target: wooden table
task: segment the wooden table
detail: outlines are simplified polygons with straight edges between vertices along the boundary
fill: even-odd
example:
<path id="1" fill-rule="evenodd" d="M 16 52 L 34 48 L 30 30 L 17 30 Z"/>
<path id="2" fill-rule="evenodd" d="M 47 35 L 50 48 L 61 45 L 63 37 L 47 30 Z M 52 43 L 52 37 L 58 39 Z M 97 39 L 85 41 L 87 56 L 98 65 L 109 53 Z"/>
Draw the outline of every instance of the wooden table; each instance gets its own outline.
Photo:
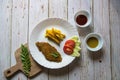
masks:
<path id="1" fill-rule="evenodd" d="M 41 21 L 47 18 L 51 17 L 55 17 L 62 18 L 66 20 L 75 26 L 73 19 L 74 14 L 78 11 L 83 9 L 88 11 L 91 12 L 92 16 L 92 23 L 91 25 L 92 29 L 84 30 L 78 30 L 82 43 L 81 48 L 82 46 L 81 57 L 73 61 L 73 63 L 66 67 L 62 69 L 58 70 L 52 70 L 44 68 L 43 67 L 43 72 L 38 75 L 30 80 L 120 80 L 120 0 L 0 0 L 0 80 L 6 80 L 3 73 L 4 70 L 16 64 L 16 61 L 14 55 L 14 51 L 23 43 L 25 43 L 29 41 L 29 36 L 34 27 Z M 86 35 L 91 32 L 94 32 L 99 33 L 103 36 L 104 42 L 104 44 L 103 49 L 95 53 L 90 52 L 86 49 L 84 44 L 83 41 Z M 10 79 L 11 80 L 27 80 L 27 78 L 21 73 L 17 73 L 15 76 Z"/>

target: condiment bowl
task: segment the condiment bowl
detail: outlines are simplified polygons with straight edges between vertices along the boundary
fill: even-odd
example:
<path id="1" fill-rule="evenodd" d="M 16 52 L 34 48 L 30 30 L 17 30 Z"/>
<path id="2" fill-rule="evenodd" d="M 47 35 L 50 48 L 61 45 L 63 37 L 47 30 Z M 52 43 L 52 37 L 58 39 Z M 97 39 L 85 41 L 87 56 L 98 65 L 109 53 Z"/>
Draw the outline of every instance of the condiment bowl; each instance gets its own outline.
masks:
<path id="1" fill-rule="evenodd" d="M 88 27 L 91 23 L 91 15 L 89 11 L 85 10 L 81 10 L 77 12 L 76 12 L 74 16 L 74 20 L 77 27 L 83 28 Z M 81 25 L 81 24 L 77 22 L 77 18 L 81 15 L 84 15 L 87 19 L 86 23 Z M 85 22 L 82 20 L 78 20 L 83 22 L 80 23 Z M 85 20 L 85 19 L 84 18 L 84 20 Z"/>
<path id="2" fill-rule="evenodd" d="M 89 34 L 85 37 L 85 44 L 87 48 L 89 51 L 97 51 L 101 49 L 103 47 L 103 39 L 101 35 L 97 33 L 91 33 Z M 89 43 L 91 43 L 92 46 L 96 46 L 96 47 L 91 47 Z M 96 45 L 96 42 L 95 39 L 98 41 L 98 44 Z M 93 38 L 94 40 L 92 40 Z M 91 39 L 91 40 L 90 39 Z M 89 42 L 88 42 L 89 41 Z M 90 41 L 91 41 L 91 42 Z"/>

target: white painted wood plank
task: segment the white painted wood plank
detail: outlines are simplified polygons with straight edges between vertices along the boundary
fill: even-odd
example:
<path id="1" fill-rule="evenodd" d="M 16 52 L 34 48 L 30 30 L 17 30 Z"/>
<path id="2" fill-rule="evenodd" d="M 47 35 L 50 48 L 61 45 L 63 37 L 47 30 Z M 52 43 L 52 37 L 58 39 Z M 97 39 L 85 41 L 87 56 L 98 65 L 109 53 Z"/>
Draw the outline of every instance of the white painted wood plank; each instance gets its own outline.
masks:
<path id="1" fill-rule="evenodd" d="M 49 0 L 49 17 L 54 17 L 61 18 L 67 20 L 67 0 Z M 65 67 L 65 68 L 57 70 L 49 70 L 49 80 L 68 80 L 68 67 Z"/>
<path id="2" fill-rule="evenodd" d="M 12 0 L 0 0 L 0 80 L 7 80 L 5 77 L 3 73 L 4 71 L 5 70 L 10 67 L 10 50 L 11 52 L 10 48 L 11 42 L 10 43 L 11 35 L 11 12 Z"/>
<path id="3" fill-rule="evenodd" d="M 111 54 L 112 64 L 112 80 L 120 80 L 120 0 L 110 0 L 110 19 L 111 33 L 111 53 L 112 55 Z"/>
<path id="4" fill-rule="evenodd" d="M 67 20 L 67 0 L 58 0 L 60 1 L 56 0 L 49 0 L 49 17 L 53 17 L 62 18 L 66 20 Z"/>
<path id="5" fill-rule="evenodd" d="M 19 45 L 26 43 L 27 41 L 28 26 L 28 1 L 26 0 L 13 0 L 12 15 L 12 40 L 11 38 L 12 42 L 11 47 L 11 53 L 12 51 L 11 56 L 11 66 L 12 66 L 16 64 L 15 56 L 14 55 L 15 50 L 21 46 Z M 22 73 L 20 73 L 16 74 L 13 78 L 12 76 L 12 80 L 27 80 L 26 76 Z"/>
<path id="6" fill-rule="evenodd" d="M 102 50 L 96 53 L 98 54 L 94 55 L 93 54 L 94 64 L 94 76 L 95 74 L 94 79 L 97 80 L 111 80 L 111 70 L 110 55 L 110 36 L 109 32 L 110 28 L 109 25 L 110 27 L 109 22 L 109 0 L 94 0 L 94 26 L 95 32 L 100 33 L 103 37 L 104 41 L 104 45 Z"/>
<path id="7" fill-rule="evenodd" d="M 37 0 L 33 1 L 35 0 L 30 0 L 29 5 L 29 36 L 31 32 L 36 25 L 41 21 L 47 18 L 48 18 L 48 0 Z"/>
<path id="8" fill-rule="evenodd" d="M 81 46 L 82 50 L 81 49 L 81 54 L 80 58 L 76 59 L 76 60 L 71 66 L 70 64 L 69 73 L 69 80 L 94 80 L 94 75 L 93 64 L 93 60 L 90 58 L 93 58 L 89 56 L 89 52 L 87 51 L 85 47 L 84 40 L 85 36 L 90 32 L 92 31 L 89 29 L 89 28 L 85 30 L 81 29 L 78 28 L 79 33 L 82 44 Z M 68 21 L 70 22 L 76 27 L 75 23 L 74 22 L 74 15 L 77 11 L 82 10 L 86 10 L 90 12 L 92 12 L 92 10 L 89 10 L 92 8 L 90 0 L 76 0 L 72 1 L 74 0 L 69 0 L 68 3 Z"/>
<path id="9" fill-rule="evenodd" d="M 29 37 L 34 27 L 41 21 L 47 18 L 48 18 L 48 0 L 30 0 L 29 5 Z M 41 68 L 44 70 L 42 72 L 30 80 L 48 80 L 48 69 L 45 68 Z"/>

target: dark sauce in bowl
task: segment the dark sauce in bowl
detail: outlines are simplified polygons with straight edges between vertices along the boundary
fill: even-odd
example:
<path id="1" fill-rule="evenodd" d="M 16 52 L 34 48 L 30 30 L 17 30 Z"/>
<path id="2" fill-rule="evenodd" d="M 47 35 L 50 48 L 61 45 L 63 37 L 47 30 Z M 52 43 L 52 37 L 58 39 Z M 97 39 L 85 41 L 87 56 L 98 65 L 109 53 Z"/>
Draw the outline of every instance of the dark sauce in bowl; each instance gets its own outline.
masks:
<path id="1" fill-rule="evenodd" d="M 87 17 L 84 15 L 78 15 L 76 19 L 76 22 L 80 25 L 85 25 L 87 22 Z"/>

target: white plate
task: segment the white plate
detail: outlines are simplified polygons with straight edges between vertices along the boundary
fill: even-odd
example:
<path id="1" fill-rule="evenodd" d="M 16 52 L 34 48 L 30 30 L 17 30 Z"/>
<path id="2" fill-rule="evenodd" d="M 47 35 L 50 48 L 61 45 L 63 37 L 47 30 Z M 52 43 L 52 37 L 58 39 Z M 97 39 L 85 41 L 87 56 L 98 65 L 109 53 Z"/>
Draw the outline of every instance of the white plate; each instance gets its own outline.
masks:
<path id="1" fill-rule="evenodd" d="M 77 35 L 78 37 L 78 34 L 76 28 L 71 25 L 71 24 L 66 21 L 62 19 L 56 18 L 49 18 L 41 22 L 35 27 L 30 36 L 29 44 L 29 48 L 32 56 L 37 63 L 47 68 L 54 69 L 56 69 L 64 67 L 71 63 L 71 62 L 76 58 L 69 55 L 66 55 L 63 51 L 63 47 L 66 40 L 70 39 L 71 37 Z M 62 61 L 58 63 L 57 62 L 53 62 L 46 60 L 44 56 L 37 48 L 35 44 L 37 41 L 42 42 L 49 42 L 49 44 L 50 44 L 56 48 L 61 55 L 62 59 Z M 45 37 L 45 33 L 46 29 L 51 29 L 53 27 L 57 29 L 62 30 L 60 31 L 66 35 L 66 38 L 61 42 L 60 46 L 59 46 L 53 42 L 49 40 L 46 38 Z"/>

